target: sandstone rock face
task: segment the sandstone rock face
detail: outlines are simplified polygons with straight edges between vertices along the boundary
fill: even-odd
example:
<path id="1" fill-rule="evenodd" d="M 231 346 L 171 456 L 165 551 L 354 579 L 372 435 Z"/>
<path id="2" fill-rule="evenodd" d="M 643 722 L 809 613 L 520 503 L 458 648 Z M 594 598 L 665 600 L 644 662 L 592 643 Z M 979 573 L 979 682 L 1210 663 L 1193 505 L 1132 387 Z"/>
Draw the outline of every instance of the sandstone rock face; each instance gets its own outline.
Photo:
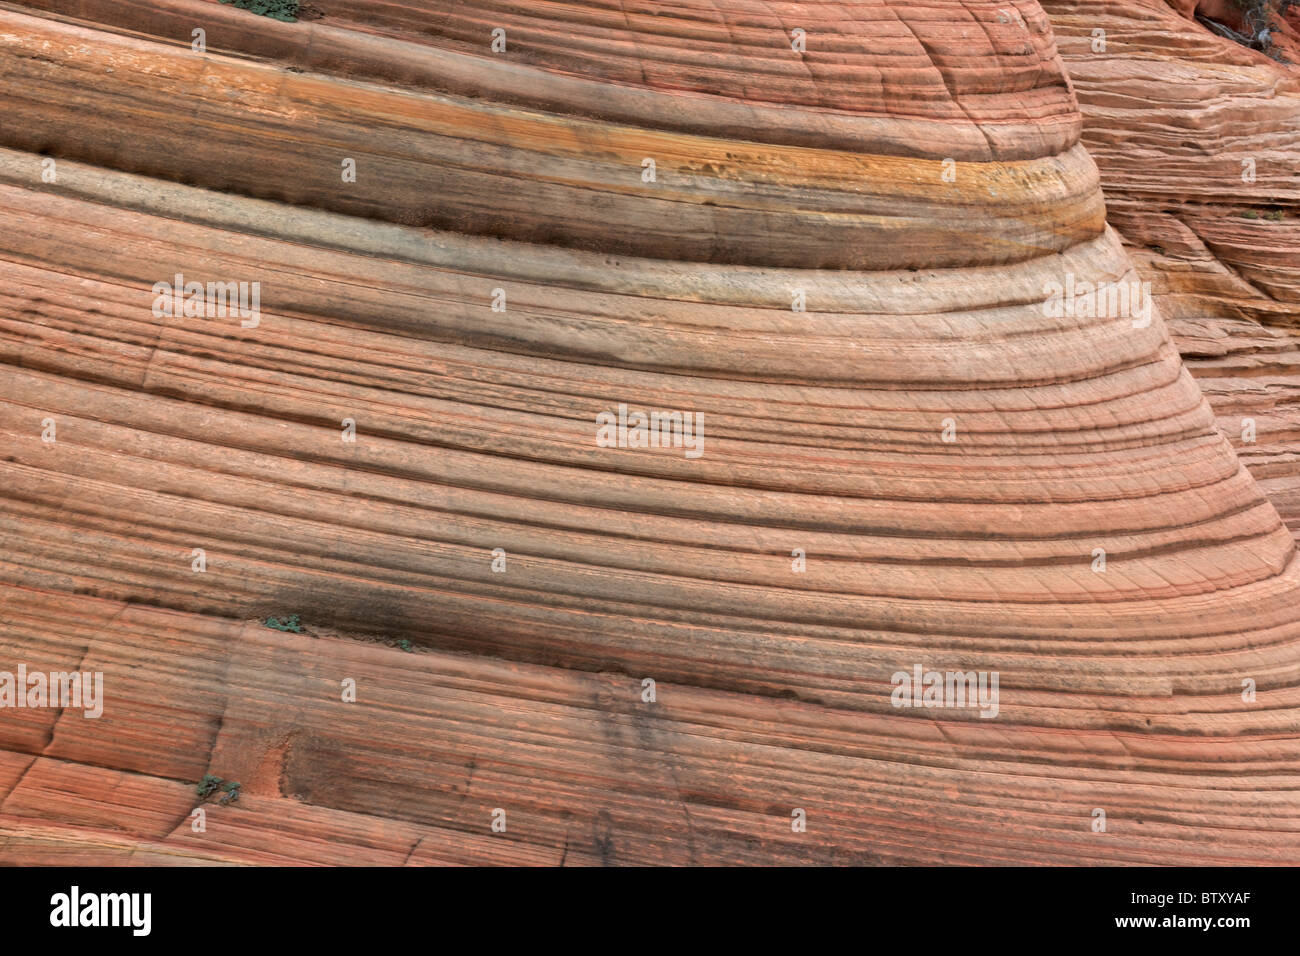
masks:
<path id="1" fill-rule="evenodd" d="M 68 707 L 0 710 L 0 861 L 139 863 L 1300 863 L 1300 575 L 1291 534 L 1230 447 L 1155 310 L 1096 299 L 1139 278 L 1105 215 L 1099 179 L 1046 15 L 1035 3 L 586 5 L 559 21 L 523 5 L 461 4 L 434 19 L 414 5 L 338 2 L 320 20 L 285 25 L 198 0 L 78 1 L 0 10 L 0 85 L 15 119 L 0 126 L 0 476 L 0 662 L 104 674 L 103 717 Z M 993 706 L 903 707 L 895 676 L 916 669 L 997 675 Z M 258 283 L 257 309 L 223 314 L 170 308 L 187 283 Z M 610 424 L 641 412 L 695 425 L 650 448 Z M 239 801 L 207 804 L 205 830 L 194 830 L 195 784 L 207 772 L 243 783 Z M 296 613 L 302 632 L 265 627 Z"/>
<path id="2" fill-rule="evenodd" d="M 1233 24 L 1230 10 L 1211 10 L 1204 4 L 1174 4 L 1177 14 L 1156 0 L 1099 5 L 1048 0 L 1046 6 L 1086 119 L 1084 141 L 1101 169 L 1111 223 L 1122 233 L 1142 277 L 1149 279 L 1178 346 L 1215 410 L 1221 428 L 1293 530 L 1300 535 L 1300 355 L 1295 330 L 1300 324 L 1300 69 L 1300 47 L 1280 46 L 1285 64 L 1214 35 L 1190 17 L 1197 12 Z M 1300 18 L 1300 8 L 1290 8 L 1288 17 Z"/>

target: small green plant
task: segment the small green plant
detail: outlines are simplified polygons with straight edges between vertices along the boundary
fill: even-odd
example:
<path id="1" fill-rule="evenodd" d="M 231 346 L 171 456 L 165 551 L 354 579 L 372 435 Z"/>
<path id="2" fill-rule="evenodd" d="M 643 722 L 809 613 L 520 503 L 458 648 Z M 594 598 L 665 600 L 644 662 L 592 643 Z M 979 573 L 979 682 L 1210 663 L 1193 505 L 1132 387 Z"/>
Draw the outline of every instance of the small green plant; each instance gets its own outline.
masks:
<path id="1" fill-rule="evenodd" d="M 204 775 L 202 779 L 197 786 L 197 792 L 200 798 L 206 798 L 215 792 L 222 783 L 222 779 L 209 773 Z"/>
<path id="2" fill-rule="evenodd" d="M 1265 216 L 1265 218 L 1272 221 L 1283 221 L 1285 218 L 1285 210 L 1274 210 L 1269 212 Z"/>
<path id="3" fill-rule="evenodd" d="M 401 639 L 396 642 L 396 646 L 407 652 L 413 652 L 413 648 L 409 639 Z"/>
<path id="4" fill-rule="evenodd" d="M 1253 210 L 1246 210 L 1241 213 L 1243 218 L 1252 219 L 1259 219 L 1260 215 L 1257 211 Z"/>
<path id="5" fill-rule="evenodd" d="M 263 626 L 281 631 L 297 633 L 302 633 L 304 629 L 300 624 L 300 615 L 294 614 L 284 619 L 283 623 L 280 619 L 274 617 L 270 617 L 266 619 Z"/>
<path id="6" fill-rule="evenodd" d="M 237 7 L 266 17 L 284 22 L 296 22 L 300 4 L 298 0 L 220 0 L 225 4 L 231 4 Z"/>
<path id="7" fill-rule="evenodd" d="M 240 793 L 241 783 L 234 781 L 226 781 L 212 773 L 206 773 L 198 784 L 196 789 L 201 800 L 206 800 L 220 789 L 222 795 L 219 799 L 219 804 L 224 805 L 238 800 Z"/>

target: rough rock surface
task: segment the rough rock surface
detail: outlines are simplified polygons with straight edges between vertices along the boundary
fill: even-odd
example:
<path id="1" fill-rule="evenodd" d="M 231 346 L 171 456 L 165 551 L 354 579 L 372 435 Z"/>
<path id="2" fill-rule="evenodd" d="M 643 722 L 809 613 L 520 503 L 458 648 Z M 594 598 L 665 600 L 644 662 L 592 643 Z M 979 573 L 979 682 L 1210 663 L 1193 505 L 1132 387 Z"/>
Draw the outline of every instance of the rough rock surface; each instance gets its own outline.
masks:
<path id="1" fill-rule="evenodd" d="M 527 4 L 460 4 L 432 25 L 416 5 L 337 3 L 321 20 L 284 25 L 199 0 L 81 1 L 0 10 L 0 87 L 12 112 L 0 135 L 0 661 L 105 674 L 104 717 L 56 708 L 0 710 L 0 862 L 585 863 L 637 862 L 1300 863 L 1300 576 L 1292 537 L 1222 434 L 1160 319 L 1043 308 L 1046 282 L 1114 283 L 1138 278 L 1106 214 L 1074 99 L 1044 13 L 1035 3 L 591 5 L 539 14 Z M 999 712 L 893 706 L 891 675 L 915 667 L 999 674 Z M 619 407 L 702 413 L 703 452 L 598 445 L 597 416 Z M 156 315 L 155 282 L 260 282 L 260 318 Z M 243 782 L 244 794 L 192 830 L 195 782 L 207 772 Z M 300 613 L 306 632 L 278 632 L 259 621 Z"/>
<path id="2" fill-rule="evenodd" d="M 1300 54 L 1300 46 L 1281 46 L 1282 62 L 1213 34 L 1192 17 L 1197 13 L 1232 24 L 1234 4 L 1177 3 L 1175 12 L 1161 0 L 1131 0 L 1101 4 L 1045 0 L 1085 118 L 1084 142 L 1101 169 L 1110 222 L 1121 232 L 1140 273 L 1149 280 L 1180 351 L 1216 411 L 1220 427 L 1293 530 L 1300 536 L 1300 251 Z M 1300 26 L 1300 7 L 1291 7 L 1287 16 Z"/>

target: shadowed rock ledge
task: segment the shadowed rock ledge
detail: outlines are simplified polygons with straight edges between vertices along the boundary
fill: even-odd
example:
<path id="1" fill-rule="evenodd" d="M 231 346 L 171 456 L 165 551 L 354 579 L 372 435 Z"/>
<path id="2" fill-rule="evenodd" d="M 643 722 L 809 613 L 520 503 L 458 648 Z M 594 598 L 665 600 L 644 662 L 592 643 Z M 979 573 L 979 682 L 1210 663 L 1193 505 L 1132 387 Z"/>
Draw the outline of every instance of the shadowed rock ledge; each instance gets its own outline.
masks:
<path id="1" fill-rule="evenodd" d="M 287 25 L 197 0 L 128 4 L 88 1 L 0 8 L 0 83 L 14 119 L 0 127 L 0 661 L 105 674 L 104 717 L 48 708 L 4 711 L 0 727 L 0 859 L 6 862 L 467 863 L 1294 863 L 1300 861 L 1300 579 L 1292 537 L 1223 436 L 1159 316 L 1091 309 L 1086 290 L 1139 278 L 1112 229 L 1047 17 L 1035 3 L 603 6 L 530 12 L 529 5 L 461 4 L 432 21 L 413 6 L 338 3 L 319 20 Z M 998 674 L 997 716 L 971 709 L 895 707 L 892 676 L 915 668 Z M 618 407 L 702 415 L 701 449 L 602 446 L 597 421 Z M 258 317 L 159 314 L 156 282 L 259 282 Z M 239 802 L 209 806 L 206 832 L 193 833 L 194 783 L 207 772 L 245 783 Z M 304 633 L 278 632 L 259 621 L 299 613 Z M 1063 309 L 1044 306 L 1053 282 L 1078 293 Z"/>

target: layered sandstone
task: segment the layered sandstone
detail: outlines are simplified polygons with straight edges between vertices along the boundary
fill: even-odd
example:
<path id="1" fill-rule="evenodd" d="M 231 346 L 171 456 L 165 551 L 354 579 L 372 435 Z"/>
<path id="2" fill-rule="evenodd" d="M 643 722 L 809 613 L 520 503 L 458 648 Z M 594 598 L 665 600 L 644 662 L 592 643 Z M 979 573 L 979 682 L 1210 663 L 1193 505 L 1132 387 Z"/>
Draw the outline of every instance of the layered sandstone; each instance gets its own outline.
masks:
<path id="1" fill-rule="evenodd" d="M 1239 28 L 1240 11 L 1231 4 L 1166 4 L 1158 0 L 1133 0 L 1103 4 L 1049 0 L 1045 3 L 1086 119 L 1083 140 L 1101 168 L 1110 221 L 1123 235 L 1140 273 L 1149 279 L 1178 346 L 1216 412 L 1220 426 L 1295 533 L 1300 534 L 1300 358 L 1296 333 L 1300 325 L 1300 67 L 1300 51 L 1286 31 L 1274 31 L 1281 61 L 1217 35 L 1193 17 L 1198 14 Z M 1300 7 L 1287 15 L 1300 24 Z"/>
<path id="2" fill-rule="evenodd" d="M 560 22 L 521 5 L 459 5 L 432 25 L 412 7 L 343 2 L 318 20 L 284 25 L 197 0 L 124 4 L 87 0 L 0 11 L 0 82 L 17 121 L 0 126 L 0 383 L 2 660 L 105 673 L 105 717 L 90 721 L 74 710 L 0 711 L 0 858 L 10 861 L 309 863 L 1294 862 L 1300 859 L 1300 574 L 1290 533 L 1228 444 L 1157 315 L 1045 309 L 1046 286 L 1130 282 L 1139 276 L 1105 217 L 1096 167 L 1079 142 L 1080 118 L 1043 10 L 1029 3 L 585 7 Z M 891 675 L 917 666 L 999 673 L 998 713 L 894 707 Z M 598 445 L 597 416 L 621 406 L 702 414 L 703 452 Z M 155 282 L 260 282 L 259 318 L 158 315 Z M 244 782 L 246 795 L 193 832 L 194 783 L 208 772 Z M 296 613 L 308 627 L 301 635 L 267 629 L 261 619 Z M 207 52 L 189 49 L 190 26 L 206 30 Z"/>

